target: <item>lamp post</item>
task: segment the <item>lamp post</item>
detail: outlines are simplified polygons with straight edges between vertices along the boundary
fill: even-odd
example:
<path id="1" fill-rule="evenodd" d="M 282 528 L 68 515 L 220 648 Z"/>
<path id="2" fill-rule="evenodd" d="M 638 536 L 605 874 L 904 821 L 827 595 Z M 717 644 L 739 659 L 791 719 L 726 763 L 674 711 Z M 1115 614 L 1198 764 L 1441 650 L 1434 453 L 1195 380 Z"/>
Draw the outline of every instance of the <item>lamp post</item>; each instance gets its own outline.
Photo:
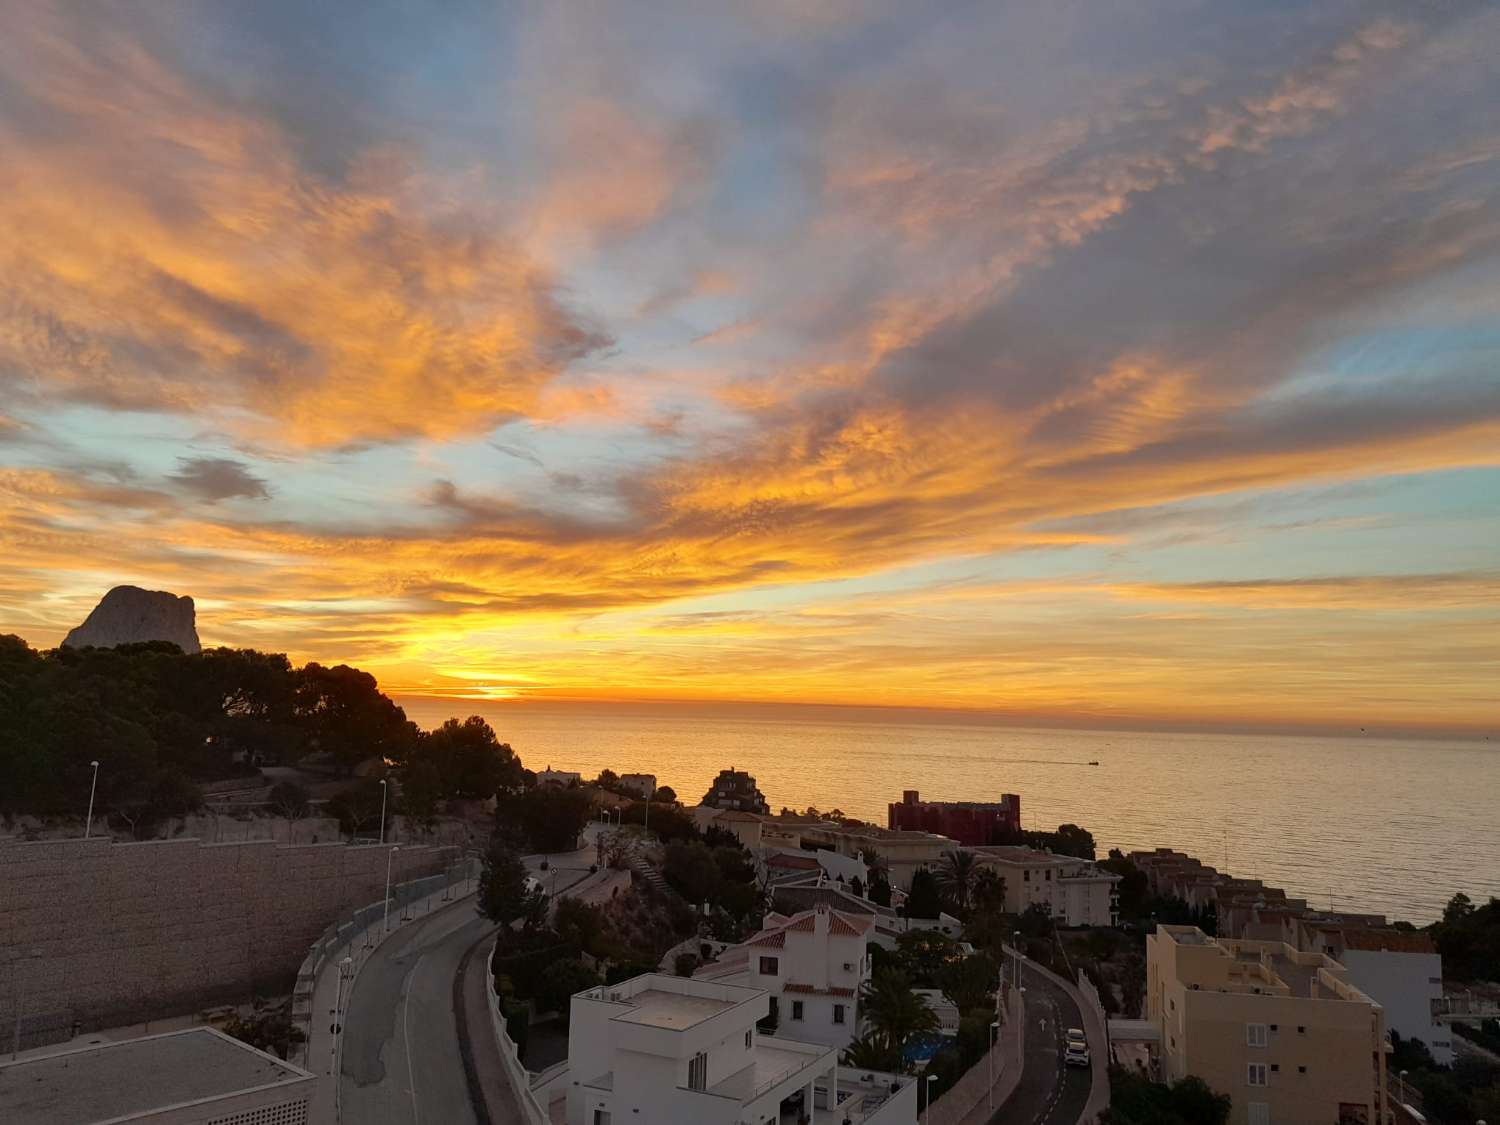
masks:
<path id="1" fill-rule="evenodd" d="M 346 956 L 339 963 L 339 974 L 336 986 L 336 999 L 330 1029 L 330 1060 L 329 1075 L 333 1076 L 336 1071 L 338 1041 L 342 1030 L 341 1018 L 343 1006 L 343 990 L 345 981 L 352 978 L 352 957 Z"/>
<path id="2" fill-rule="evenodd" d="M 998 1021 L 992 1021 L 990 1025 L 991 1037 L 990 1035 L 989 1070 L 988 1109 L 993 1113 L 994 1059 L 994 1051 L 997 1040 L 1000 1025 Z"/>
<path id="3" fill-rule="evenodd" d="M 392 860 L 395 852 L 399 851 L 399 845 L 393 845 L 388 852 L 387 876 L 385 894 L 383 930 L 383 934 L 387 934 L 390 908 L 390 895 L 392 864 Z"/>
<path id="4" fill-rule="evenodd" d="M 924 1088 L 926 1095 L 923 1121 L 924 1125 L 930 1125 L 930 1113 L 931 1099 L 930 1086 L 932 1082 L 936 1080 L 937 1076 L 929 1074 L 925 1076 L 924 1084 Z"/>
<path id="5" fill-rule="evenodd" d="M 652 801 L 655 791 L 655 785 L 653 781 L 646 799 L 646 804 L 643 825 L 643 836 L 649 840 L 649 814 Z"/>
<path id="6" fill-rule="evenodd" d="M 1408 1072 L 1407 1070 L 1403 1069 L 1399 1071 L 1398 1086 L 1400 1092 L 1399 1097 L 1402 1105 L 1405 1105 L 1407 1100 L 1405 1086 L 1405 1082 Z"/>
<path id="7" fill-rule="evenodd" d="M 380 818 L 379 843 L 383 846 L 384 842 L 388 788 L 388 784 L 387 779 L 383 778 L 379 780 L 382 788 L 382 804 Z"/>
<path id="8" fill-rule="evenodd" d="M 94 806 L 99 765 L 99 760 L 91 760 L 93 771 L 86 823 L 85 839 L 90 838 L 91 832 L 92 811 Z"/>

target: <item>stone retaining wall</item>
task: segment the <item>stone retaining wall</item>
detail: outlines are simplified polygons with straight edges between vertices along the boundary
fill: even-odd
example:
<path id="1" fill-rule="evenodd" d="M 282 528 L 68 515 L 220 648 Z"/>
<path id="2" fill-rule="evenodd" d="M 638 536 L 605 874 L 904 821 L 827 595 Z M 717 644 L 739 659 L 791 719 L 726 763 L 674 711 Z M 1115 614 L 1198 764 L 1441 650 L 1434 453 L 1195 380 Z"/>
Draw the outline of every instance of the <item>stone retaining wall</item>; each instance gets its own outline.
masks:
<path id="1" fill-rule="evenodd" d="M 0 1025 L 12 1029 L 20 1009 L 23 1047 L 66 1040 L 75 1022 L 87 1031 L 288 991 L 306 951 L 330 922 L 384 894 L 388 849 L 338 844 L 279 845 L 271 841 L 207 844 L 193 838 L 123 844 L 99 838 L 32 842 L 0 840 Z M 457 854 L 453 848 L 404 846 L 392 857 L 393 882 L 442 872 Z"/>

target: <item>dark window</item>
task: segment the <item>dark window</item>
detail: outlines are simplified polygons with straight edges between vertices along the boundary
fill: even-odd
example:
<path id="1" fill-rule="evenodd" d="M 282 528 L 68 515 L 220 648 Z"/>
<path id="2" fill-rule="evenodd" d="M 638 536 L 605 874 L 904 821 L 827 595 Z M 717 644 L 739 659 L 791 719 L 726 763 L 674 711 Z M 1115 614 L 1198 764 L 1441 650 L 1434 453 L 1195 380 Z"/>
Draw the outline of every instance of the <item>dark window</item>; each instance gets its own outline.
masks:
<path id="1" fill-rule="evenodd" d="M 845 1005 L 836 1003 L 833 1007 L 833 1022 L 836 1024 L 845 1024 Z"/>
<path id="2" fill-rule="evenodd" d="M 791 1019 L 795 1021 L 801 1021 L 803 1017 L 804 1006 L 803 1001 L 795 1000 L 792 1003 Z"/>
<path id="3" fill-rule="evenodd" d="M 778 976 L 779 972 L 779 958 L 772 956 L 762 956 L 759 960 L 759 970 L 762 975 Z"/>
<path id="4" fill-rule="evenodd" d="M 1307 1072 L 1307 1067 L 1304 1065 L 1299 1065 L 1298 1072 L 1304 1074 Z"/>
<path id="5" fill-rule="evenodd" d="M 1270 1065 L 1270 1069 L 1272 1073 L 1279 1073 L 1279 1064 L 1274 1064 L 1274 1063 Z"/>
<path id="6" fill-rule="evenodd" d="M 753 1030 L 747 1030 L 745 1033 L 745 1046 L 747 1050 L 752 1048 L 753 1042 Z"/>
<path id="7" fill-rule="evenodd" d="M 1305 1034 L 1306 1030 L 1306 1027 L 1300 1024 L 1297 1028 L 1297 1034 Z"/>

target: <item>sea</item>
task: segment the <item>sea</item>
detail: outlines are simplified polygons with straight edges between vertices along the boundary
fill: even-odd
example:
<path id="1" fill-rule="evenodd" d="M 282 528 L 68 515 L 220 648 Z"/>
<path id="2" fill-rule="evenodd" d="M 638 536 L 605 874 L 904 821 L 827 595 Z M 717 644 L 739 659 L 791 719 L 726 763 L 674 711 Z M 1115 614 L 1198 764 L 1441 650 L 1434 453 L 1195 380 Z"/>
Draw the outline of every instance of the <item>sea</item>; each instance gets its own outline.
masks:
<path id="1" fill-rule="evenodd" d="M 772 809 L 817 807 L 885 825 L 888 805 L 910 788 L 934 800 L 995 800 L 1003 793 L 1019 793 L 1024 828 L 1049 830 L 1069 821 L 1091 830 L 1100 850 L 1175 847 L 1235 875 L 1259 878 L 1319 907 L 1384 914 L 1420 925 L 1434 921 L 1452 895 L 1461 891 L 1480 903 L 1500 893 L 1500 743 L 1369 737 L 1034 729 L 977 720 L 809 708 L 785 715 L 769 710 L 743 714 L 690 705 L 517 704 L 409 697 L 399 700 L 413 720 L 429 728 L 454 715 L 482 714 L 529 768 L 653 773 L 686 804 L 698 803 L 719 770 L 732 767 L 752 773 Z"/>

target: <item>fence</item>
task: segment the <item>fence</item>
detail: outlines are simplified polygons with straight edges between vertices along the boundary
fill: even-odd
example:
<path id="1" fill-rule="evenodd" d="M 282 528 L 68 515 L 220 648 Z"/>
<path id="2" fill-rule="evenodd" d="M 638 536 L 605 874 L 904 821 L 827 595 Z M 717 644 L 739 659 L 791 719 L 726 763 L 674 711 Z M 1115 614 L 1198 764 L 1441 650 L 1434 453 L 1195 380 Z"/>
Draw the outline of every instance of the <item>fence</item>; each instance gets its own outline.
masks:
<path id="1" fill-rule="evenodd" d="M 313 998 L 318 977 L 328 962 L 347 952 L 352 959 L 351 972 L 356 973 L 371 951 L 379 944 L 373 931 L 384 924 L 387 912 L 387 899 L 345 913 L 327 928 L 310 948 L 299 969 L 292 1003 L 292 1022 L 304 1033 L 304 1042 L 297 1048 L 295 1062 L 309 1069 L 307 1054 L 312 1040 Z M 423 904 L 430 913 L 435 895 L 443 891 L 437 905 L 468 892 L 467 881 L 478 877 L 480 864 L 475 856 L 467 856 L 449 865 L 443 873 L 408 881 L 391 887 L 389 909 L 394 920 L 409 920 L 415 904 Z"/>
<path id="2" fill-rule="evenodd" d="M 550 1125 L 546 1107 L 540 1104 L 531 1087 L 531 1075 L 520 1060 L 518 1047 L 508 1034 L 495 986 L 493 973 L 488 969 L 493 944 L 487 946 L 482 959 L 485 966 L 487 1004 L 496 1044 L 510 1085 L 521 1113 L 528 1125 Z"/>

